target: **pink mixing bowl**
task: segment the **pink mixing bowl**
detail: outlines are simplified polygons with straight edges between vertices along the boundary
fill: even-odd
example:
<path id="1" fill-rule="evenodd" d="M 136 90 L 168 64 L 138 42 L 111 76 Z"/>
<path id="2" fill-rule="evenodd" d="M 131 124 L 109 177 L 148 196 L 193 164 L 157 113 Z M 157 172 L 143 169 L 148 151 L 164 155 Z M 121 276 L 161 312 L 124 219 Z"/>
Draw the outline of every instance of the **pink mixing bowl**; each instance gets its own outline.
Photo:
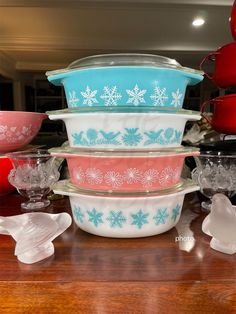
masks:
<path id="1" fill-rule="evenodd" d="M 41 126 L 43 119 L 47 118 L 47 115 L 43 113 L 30 112 L 10 111 L 0 111 L 0 153 L 12 151 L 17 150 L 21 148 L 30 143 L 32 139 L 36 136 Z"/>
<path id="2" fill-rule="evenodd" d="M 174 149 L 154 151 L 150 152 L 146 151 L 120 152 L 122 151 L 83 151 L 70 148 L 57 148 L 51 149 L 51 155 L 59 157 L 66 158 L 70 176 L 71 183 L 76 186 L 83 189 L 98 191 L 117 191 L 121 192 L 152 191 L 170 188 L 181 183 L 181 174 L 185 157 L 190 156 L 196 156 L 200 153 L 195 149 L 181 147 Z"/>
<path id="3" fill-rule="evenodd" d="M 13 167 L 11 160 L 7 157 L 3 155 L 1 156 L 0 157 L 0 196 L 8 194 L 12 192 L 15 188 L 10 184 L 8 180 L 8 176 L 10 172 Z"/>

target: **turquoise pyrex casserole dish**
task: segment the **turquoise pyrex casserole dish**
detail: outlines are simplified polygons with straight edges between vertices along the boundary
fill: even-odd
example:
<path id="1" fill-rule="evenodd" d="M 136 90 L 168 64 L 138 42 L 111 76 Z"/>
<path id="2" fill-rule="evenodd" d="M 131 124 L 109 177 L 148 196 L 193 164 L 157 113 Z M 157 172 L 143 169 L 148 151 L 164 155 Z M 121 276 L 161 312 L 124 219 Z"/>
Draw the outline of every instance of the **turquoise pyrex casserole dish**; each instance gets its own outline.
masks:
<path id="1" fill-rule="evenodd" d="M 161 56 L 144 54 L 127 53 L 119 54 L 96 55 L 77 60 L 64 69 L 46 72 L 49 81 L 55 85 L 64 85 L 68 107 L 107 106 L 152 106 L 176 108 L 182 108 L 187 85 L 194 85 L 203 80 L 203 72 L 195 70 L 181 66 L 176 60 Z"/>

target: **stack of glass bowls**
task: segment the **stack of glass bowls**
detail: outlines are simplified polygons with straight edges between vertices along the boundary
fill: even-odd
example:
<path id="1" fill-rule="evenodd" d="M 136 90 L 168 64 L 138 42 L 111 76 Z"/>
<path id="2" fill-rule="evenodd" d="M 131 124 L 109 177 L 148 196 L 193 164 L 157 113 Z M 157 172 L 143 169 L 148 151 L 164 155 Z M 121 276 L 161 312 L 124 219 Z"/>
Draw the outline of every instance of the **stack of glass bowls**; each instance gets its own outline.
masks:
<path id="1" fill-rule="evenodd" d="M 70 179 L 65 182 L 60 182 L 55 185 L 54 191 L 61 194 L 69 195 L 74 219 L 78 226 L 82 229 L 93 234 L 111 237 L 139 237 L 159 234 L 171 228 L 178 222 L 183 204 L 183 196 L 187 193 L 198 189 L 198 186 L 180 179 L 185 156 L 198 156 L 198 150 L 181 146 L 184 129 L 187 121 L 200 119 L 200 113 L 182 109 L 186 86 L 198 84 L 203 79 L 202 72 L 183 67 L 174 60 L 160 56 L 141 54 L 109 54 L 88 57 L 75 61 L 66 69 L 47 72 L 48 80 L 54 84 L 64 86 L 69 109 L 48 112 L 49 118 L 53 120 L 61 119 L 65 122 L 70 147 L 51 149 L 51 155 L 66 158 L 69 167 Z"/>

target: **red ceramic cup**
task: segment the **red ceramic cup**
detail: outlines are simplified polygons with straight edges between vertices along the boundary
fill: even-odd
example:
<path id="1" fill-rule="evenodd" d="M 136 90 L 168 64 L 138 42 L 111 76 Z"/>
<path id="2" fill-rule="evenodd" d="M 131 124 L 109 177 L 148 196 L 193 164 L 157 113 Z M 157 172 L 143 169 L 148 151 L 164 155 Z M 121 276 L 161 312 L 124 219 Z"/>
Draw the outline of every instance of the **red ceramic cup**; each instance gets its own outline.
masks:
<path id="1" fill-rule="evenodd" d="M 211 125 L 214 130 L 220 133 L 229 134 L 236 134 L 236 94 L 229 94 L 231 95 L 220 96 L 213 99 L 205 102 L 201 105 L 201 109 L 202 115 Z M 214 107 L 213 115 L 211 119 L 206 115 L 205 110 L 208 105 L 213 105 Z"/>
<path id="2" fill-rule="evenodd" d="M 223 46 L 216 51 L 209 54 L 203 59 L 200 65 L 200 69 L 204 72 L 206 76 L 214 82 L 217 86 L 221 88 L 225 88 L 236 85 L 236 42 L 233 42 Z M 209 61 L 213 61 L 214 63 L 214 71 L 212 75 L 212 76 L 207 73 L 208 72 L 204 70 L 204 64 Z"/>
<path id="3" fill-rule="evenodd" d="M 236 1 L 234 1 L 234 3 L 232 7 L 231 14 L 230 22 L 231 32 L 234 39 L 235 41 L 236 39 Z"/>
<path id="4" fill-rule="evenodd" d="M 15 188 L 10 184 L 8 180 L 8 176 L 10 172 L 13 167 L 11 160 L 7 157 L 3 155 L 1 156 L 0 157 L 0 196 L 8 194 L 12 192 Z"/>

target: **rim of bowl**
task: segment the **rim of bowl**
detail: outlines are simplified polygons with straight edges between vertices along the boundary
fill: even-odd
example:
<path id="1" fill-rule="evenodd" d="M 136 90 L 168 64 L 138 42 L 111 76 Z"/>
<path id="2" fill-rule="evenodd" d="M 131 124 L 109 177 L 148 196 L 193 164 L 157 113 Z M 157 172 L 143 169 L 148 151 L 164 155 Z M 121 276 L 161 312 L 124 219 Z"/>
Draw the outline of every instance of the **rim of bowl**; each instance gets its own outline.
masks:
<path id="1" fill-rule="evenodd" d="M 47 115 L 78 114 L 78 113 L 82 114 L 91 113 L 95 114 L 104 113 L 109 113 L 107 114 L 115 113 L 134 114 L 132 113 L 145 114 L 152 113 L 163 114 L 186 115 L 190 116 L 195 115 L 199 115 L 201 118 L 201 114 L 199 111 L 195 111 L 183 109 L 182 108 L 178 109 L 173 108 L 169 107 L 164 107 L 156 106 L 158 107 L 148 106 L 133 107 L 129 106 L 106 106 L 108 107 L 102 106 L 86 106 L 84 107 L 80 107 L 68 108 L 59 110 L 47 111 L 46 113 Z"/>
<path id="2" fill-rule="evenodd" d="M 10 152 L 6 154 L 6 156 L 12 159 L 17 158 L 24 159 L 33 158 L 50 157 L 52 157 L 51 156 L 50 152 L 46 149 L 29 149 L 31 150 L 26 150 Z"/>
<path id="3" fill-rule="evenodd" d="M 179 155 L 188 155 L 195 156 L 193 155 L 199 156 L 199 149 L 195 147 L 186 147 L 182 146 L 178 147 L 160 148 L 154 149 L 139 149 L 125 150 L 111 149 L 107 148 L 107 149 L 90 148 L 86 149 L 77 147 L 72 148 L 72 147 L 67 146 L 65 147 L 57 147 L 49 149 L 50 154 L 57 156 L 62 155 L 66 155 L 71 156 L 69 155 L 79 156 L 102 157 L 159 157 Z"/>
<path id="4" fill-rule="evenodd" d="M 236 158 L 236 152 L 231 152 L 222 150 L 216 151 L 212 151 L 208 150 L 210 151 L 204 151 L 200 152 L 199 156 L 196 157 L 198 157 L 219 158 Z"/>
<path id="5" fill-rule="evenodd" d="M 15 110 L 11 111 L 6 111 L 0 110 L 0 115 L 5 113 L 10 114 L 27 114 L 25 115 L 29 114 L 38 115 L 47 116 L 47 113 L 34 112 L 22 111 L 13 111 Z"/>
<path id="6" fill-rule="evenodd" d="M 194 181 L 190 179 L 181 179 L 180 184 L 170 188 L 158 190 L 150 191 L 121 192 L 117 191 L 104 191 L 85 189 L 75 186 L 70 183 L 69 179 L 65 180 L 61 180 L 53 184 L 52 189 L 55 194 L 61 194 L 66 195 L 73 194 L 74 196 L 82 194 L 82 195 L 89 196 L 112 198 L 112 199 L 121 197 L 125 198 L 148 197 L 163 197 L 174 194 L 182 193 L 184 194 L 199 190 L 200 188 L 198 184 Z"/>

